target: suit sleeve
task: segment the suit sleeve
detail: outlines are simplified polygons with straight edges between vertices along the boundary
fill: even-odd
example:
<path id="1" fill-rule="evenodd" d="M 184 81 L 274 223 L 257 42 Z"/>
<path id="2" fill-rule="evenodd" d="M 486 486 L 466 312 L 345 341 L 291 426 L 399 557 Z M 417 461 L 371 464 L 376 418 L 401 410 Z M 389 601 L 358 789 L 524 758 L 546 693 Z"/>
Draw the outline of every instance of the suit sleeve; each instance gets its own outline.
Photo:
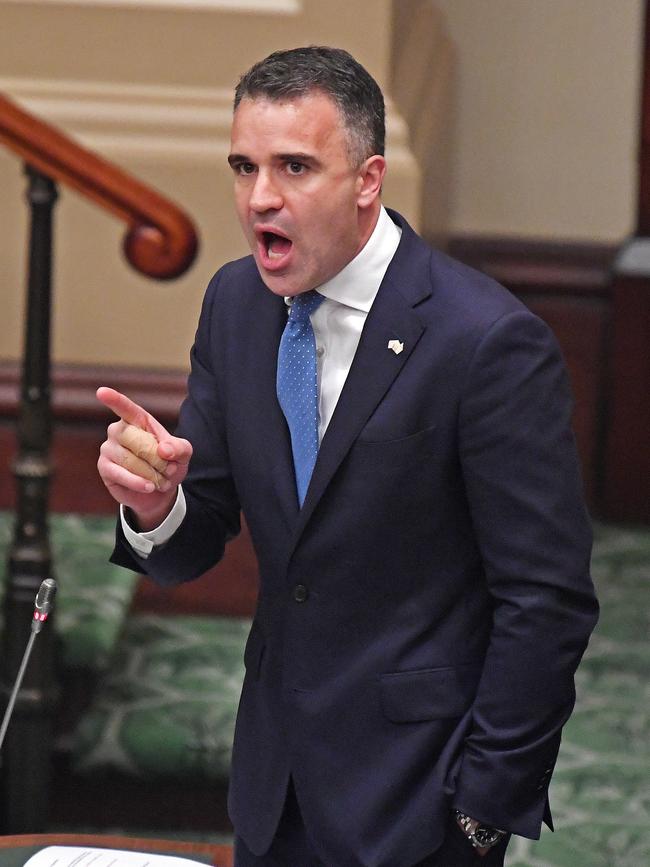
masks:
<path id="1" fill-rule="evenodd" d="M 238 533 L 240 528 L 240 506 L 230 471 L 224 410 L 223 372 L 214 335 L 217 326 L 215 309 L 220 277 L 219 272 L 208 286 L 191 355 L 191 370 L 188 382 L 188 395 L 182 406 L 176 434 L 189 440 L 194 449 L 188 474 L 183 485 L 187 508 L 183 523 L 166 544 L 154 549 L 147 558 L 140 558 L 126 540 L 118 521 L 116 544 L 111 560 L 118 564 L 147 574 L 160 584 L 169 585 L 197 578 L 222 558 L 227 541 Z"/>
<path id="2" fill-rule="evenodd" d="M 549 821 L 547 790 L 559 747 L 561 731 L 575 704 L 574 673 L 597 619 L 598 607 L 589 573 L 592 535 L 583 500 L 582 487 L 570 421 L 572 401 L 559 349 L 547 326 L 527 311 L 516 311 L 497 321 L 479 343 L 467 376 L 459 415 L 460 456 L 472 518 L 492 602 L 492 628 L 486 659 L 473 710 L 473 726 L 466 741 L 456 785 L 454 805 L 471 816 L 524 836 L 538 838 L 543 817 Z"/>

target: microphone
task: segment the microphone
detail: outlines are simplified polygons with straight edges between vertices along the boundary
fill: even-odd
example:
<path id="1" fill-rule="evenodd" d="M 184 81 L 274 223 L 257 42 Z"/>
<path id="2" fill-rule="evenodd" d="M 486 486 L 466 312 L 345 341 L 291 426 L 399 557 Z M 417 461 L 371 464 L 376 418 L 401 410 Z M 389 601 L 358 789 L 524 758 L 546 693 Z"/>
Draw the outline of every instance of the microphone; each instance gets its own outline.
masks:
<path id="1" fill-rule="evenodd" d="M 53 579 L 49 578 L 44 580 L 41 584 L 35 599 L 35 606 L 31 628 L 32 632 L 36 633 L 40 632 L 53 606 L 57 588 L 56 582 Z"/>
<path id="2" fill-rule="evenodd" d="M 47 578 L 41 584 L 35 599 L 35 606 L 31 626 L 31 632 L 4 716 L 0 730 L 0 749 L 2 746 L 13 711 L 17 695 L 20 689 L 36 636 L 42 629 L 52 608 L 57 589 L 57 584 L 53 579 Z"/>

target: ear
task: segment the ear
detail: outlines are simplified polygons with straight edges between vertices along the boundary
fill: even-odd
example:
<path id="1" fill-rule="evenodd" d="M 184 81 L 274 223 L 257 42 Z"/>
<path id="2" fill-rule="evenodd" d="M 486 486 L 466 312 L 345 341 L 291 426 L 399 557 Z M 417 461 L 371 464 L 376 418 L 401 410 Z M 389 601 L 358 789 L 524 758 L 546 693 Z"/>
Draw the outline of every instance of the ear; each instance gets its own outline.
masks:
<path id="1" fill-rule="evenodd" d="M 384 176 L 386 171 L 386 161 L 384 157 L 380 155 L 374 155 L 370 157 L 361 165 L 357 179 L 357 201 L 358 207 L 365 209 L 371 206 L 380 195 Z"/>

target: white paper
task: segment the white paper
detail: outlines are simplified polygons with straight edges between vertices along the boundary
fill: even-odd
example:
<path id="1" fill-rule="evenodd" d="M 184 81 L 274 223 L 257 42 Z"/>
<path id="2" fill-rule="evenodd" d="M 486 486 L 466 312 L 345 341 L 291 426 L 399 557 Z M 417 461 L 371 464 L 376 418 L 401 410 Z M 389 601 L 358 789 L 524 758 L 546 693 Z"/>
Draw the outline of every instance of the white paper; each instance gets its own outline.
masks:
<path id="1" fill-rule="evenodd" d="M 182 857 L 155 854 L 123 850 L 88 847 L 64 846 L 51 846 L 43 849 L 29 858 L 23 867 L 207 867 L 204 863 Z"/>

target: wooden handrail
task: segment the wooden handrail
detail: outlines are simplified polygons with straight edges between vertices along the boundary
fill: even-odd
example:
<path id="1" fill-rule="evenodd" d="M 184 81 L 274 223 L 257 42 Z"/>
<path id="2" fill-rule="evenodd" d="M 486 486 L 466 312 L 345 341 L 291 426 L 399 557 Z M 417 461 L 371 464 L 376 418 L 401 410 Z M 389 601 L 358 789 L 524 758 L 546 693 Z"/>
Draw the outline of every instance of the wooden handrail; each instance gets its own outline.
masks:
<path id="1" fill-rule="evenodd" d="M 4 95 L 0 94 L 0 141 L 34 168 L 53 179 L 71 187 L 126 222 L 129 228 L 123 242 L 123 250 L 128 261 L 140 274 L 159 279 L 171 279 L 184 273 L 192 264 L 198 248 L 197 233 L 191 220 L 181 209 L 157 192 L 119 168 L 78 144 L 54 127 L 24 110 Z"/>

